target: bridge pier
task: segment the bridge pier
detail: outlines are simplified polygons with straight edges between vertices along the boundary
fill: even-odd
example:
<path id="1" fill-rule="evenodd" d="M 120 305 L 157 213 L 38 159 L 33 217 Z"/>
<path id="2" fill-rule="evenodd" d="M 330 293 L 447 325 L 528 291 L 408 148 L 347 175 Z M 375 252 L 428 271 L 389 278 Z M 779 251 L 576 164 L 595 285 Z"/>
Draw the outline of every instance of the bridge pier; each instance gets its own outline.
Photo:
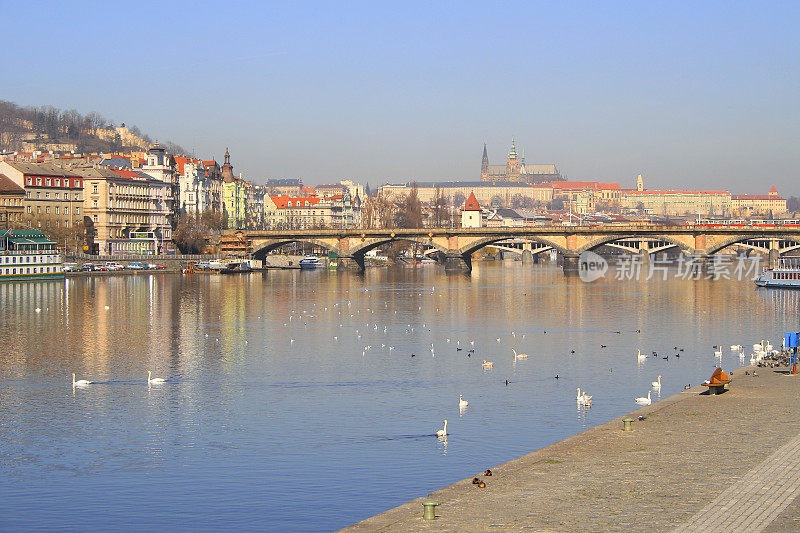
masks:
<path id="1" fill-rule="evenodd" d="M 361 256 L 340 256 L 338 259 L 338 269 L 351 271 L 362 272 L 365 270 L 365 260 L 363 255 Z"/>
<path id="2" fill-rule="evenodd" d="M 444 262 L 446 272 L 467 272 L 471 271 L 471 256 L 459 254 L 447 254 Z"/>
<path id="3" fill-rule="evenodd" d="M 774 247 L 769 250 L 768 259 L 769 267 L 774 268 L 778 267 L 780 263 L 780 251 Z"/>
<path id="4" fill-rule="evenodd" d="M 563 254 L 563 260 L 562 269 L 564 274 L 577 274 L 579 271 L 579 254 Z"/>
<path id="5" fill-rule="evenodd" d="M 529 265 L 533 263 L 534 261 L 533 255 L 531 250 L 529 249 L 524 249 L 522 253 L 522 261 L 523 265 Z"/>

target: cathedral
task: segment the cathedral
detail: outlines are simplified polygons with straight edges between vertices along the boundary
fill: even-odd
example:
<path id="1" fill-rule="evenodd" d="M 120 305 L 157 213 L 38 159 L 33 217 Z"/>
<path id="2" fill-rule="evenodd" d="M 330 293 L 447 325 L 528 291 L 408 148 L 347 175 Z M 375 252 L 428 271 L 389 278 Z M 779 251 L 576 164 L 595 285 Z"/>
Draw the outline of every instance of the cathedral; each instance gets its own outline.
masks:
<path id="1" fill-rule="evenodd" d="M 486 143 L 484 144 L 481 168 L 481 181 L 497 181 L 520 182 L 533 184 L 560 180 L 561 176 L 554 164 L 526 164 L 524 154 L 520 157 L 516 151 L 515 142 L 512 138 L 512 144 L 507 156 L 506 165 L 489 165 Z"/>

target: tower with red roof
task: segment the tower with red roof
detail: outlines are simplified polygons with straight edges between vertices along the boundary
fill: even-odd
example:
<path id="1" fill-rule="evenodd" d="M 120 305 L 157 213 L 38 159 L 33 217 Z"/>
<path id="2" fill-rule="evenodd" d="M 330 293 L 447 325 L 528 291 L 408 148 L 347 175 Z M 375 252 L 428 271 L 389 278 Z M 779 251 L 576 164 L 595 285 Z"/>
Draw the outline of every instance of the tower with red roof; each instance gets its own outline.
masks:
<path id="1" fill-rule="evenodd" d="M 479 228 L 482 224 L 482 220 L 481 216 L 482 210 L 473 192 L 471 192 L 465 203 L 464 207 L 462 209 L 462 228 Z"/>

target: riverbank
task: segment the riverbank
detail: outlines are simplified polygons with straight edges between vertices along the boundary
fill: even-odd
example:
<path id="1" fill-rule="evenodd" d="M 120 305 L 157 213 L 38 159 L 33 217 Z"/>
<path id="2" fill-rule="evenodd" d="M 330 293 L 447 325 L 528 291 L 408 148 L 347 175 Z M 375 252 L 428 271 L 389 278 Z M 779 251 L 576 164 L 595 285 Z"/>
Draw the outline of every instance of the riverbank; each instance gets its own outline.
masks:
<path id="1" fill-rule="evenodd" d="M 734 372 L 730 390 L 718 397 L 701 394 L 706 387 L 696 387 L 499 466 L 485 465 L 493 470 L 490 478 L 475 472 L 466 479 L 428 495 L 439 502 L 436 521 L 422 520 L 423 497 L 343 529 L 348 532 L 433 530 L 438 531 L 528 530 L 541 531 L 668 531 L 678 528 L 727 531 L 742 527 L 750 531 L 770 526 L 771 531 L 797 531 L 800 524 L 800 505 L 794 501 L 800 489 L 800 425 L 800 376 L 791 376 L 786 369 L 746 368 Z M 630 432 L 622 431 L 622 418 L 639 418 Z M 483 490 L 471 483 L 475 474 L 487 483 Z"/>

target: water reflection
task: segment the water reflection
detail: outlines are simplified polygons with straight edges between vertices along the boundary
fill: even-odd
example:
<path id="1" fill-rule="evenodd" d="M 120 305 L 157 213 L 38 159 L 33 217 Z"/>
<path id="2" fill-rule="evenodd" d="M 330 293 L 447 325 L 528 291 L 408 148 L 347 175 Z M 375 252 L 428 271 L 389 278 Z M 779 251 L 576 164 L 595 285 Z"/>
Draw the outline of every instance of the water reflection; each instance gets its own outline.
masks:
<path id="1" fill-rule="evenodd" d="M 325 530 L 338 528 L 633 410 L 639 397 L 662 375 L 654 401 L 708 377 L 718 362 L 727 370 L 743 364 L 745 354 L 725 349 L 715 358 L 711 345 L 751 344 L 798 328 L 798 291 L 756 290 L 750 282 L 702 280 L 600 281 L 588 285 L 548 268 L 523 268 L 518 264 L 478 264 L 472 276 L 448 276 L 436 269 L 374 269 L 359 277 L 345 273 L 272 271 L 236 277 L 157 275 L 69 279 L 60 282 L 0 284 L 1 353 L 0 358 L 0 483 L 13 489 L 0 502 L 8 529 L 62 527 L 65 514 L 100 516 L 97 527 L 124 527 L 141 519 L 129 503 L 135 500 L 165 527 L 178 530 L 242 529 Z M 572 411 L 578 386 L 589 390 L 593 401 Z M 72 389 L 71 373 L 100 383 Z M 38 515 L 10 512 L 36 501 L 42 509 Z M 431 431 L 447 417 L 449 437 L 435 438 Z M 285 500 L 308 509 L 300 516 L 286 511 Z M 169 379 L 165 384 L 149 384 L 147 371 Z M 372 496 L 364 507 L 351 505 L 365 490 Z M 427 475 L 408 477 L 424 463 Z M 460 393 L 469 400 L 469 407 L 455 403 Z M 342 471 L 348 472 L 348 484 L 340 485 Z"/>

